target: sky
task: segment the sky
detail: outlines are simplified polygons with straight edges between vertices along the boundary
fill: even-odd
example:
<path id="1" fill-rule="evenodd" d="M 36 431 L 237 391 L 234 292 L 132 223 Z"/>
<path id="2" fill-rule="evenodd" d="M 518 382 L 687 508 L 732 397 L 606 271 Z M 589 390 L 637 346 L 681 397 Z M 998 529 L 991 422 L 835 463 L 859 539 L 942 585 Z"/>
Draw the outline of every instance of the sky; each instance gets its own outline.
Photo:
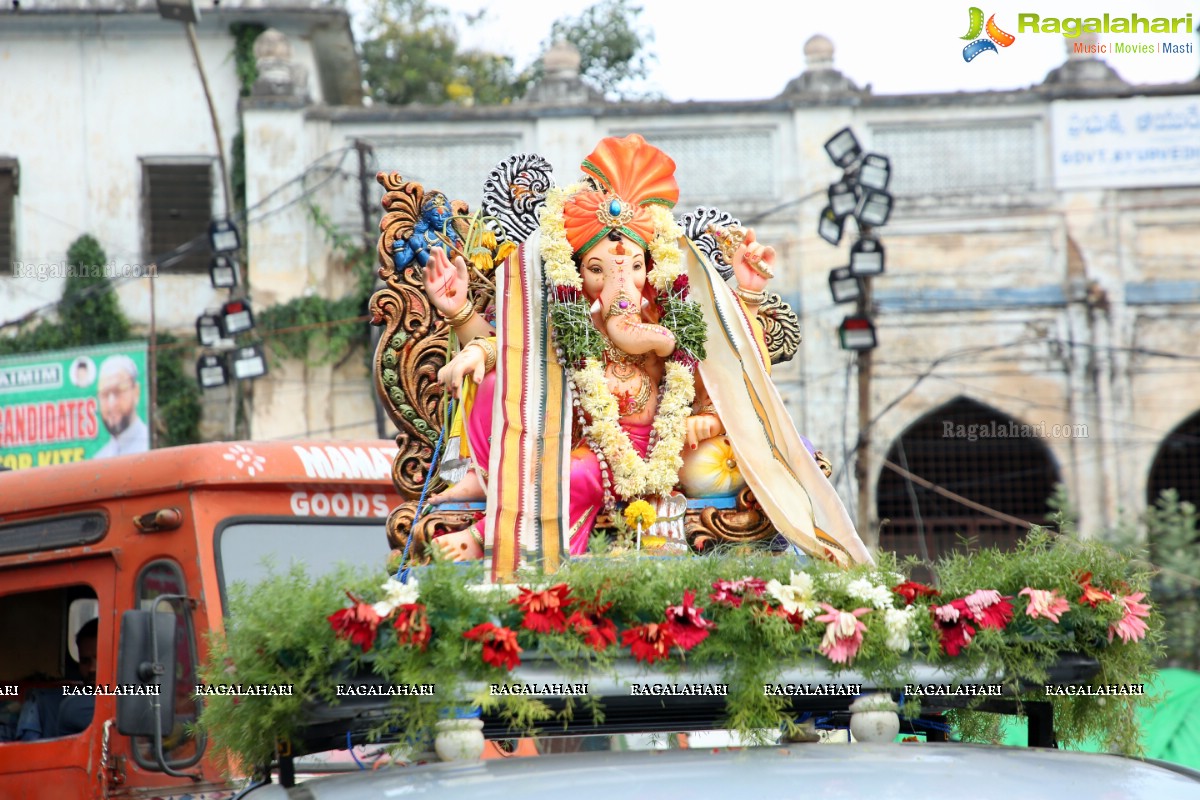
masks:
<path id="1" fill-rule="evenodd" d="M 1130 84 L 1187 81 L 1200 74 L 1200 40 L 1194 32 L 1200 21 L 1200 0 L 922 0 L 908 3 L 877 0 L 688 0 L 630 0 L 644 9 L 638 20 L 655 37 L 648 49 L 658 56 L 646 88 L 673 100 L 751 100 L 776 96 L 805 66 L 803 44 L 814 34 L 825 34 L 835 45 L 835 67 L 860 86 L 870 84 L 875 95 L 1022 88 L 1042 82 L 1047 72 L 1064 61 L 1067 40 L 1060 34 L 1018 32 L 1017 13 L 1036 13 L 1040 18 L 1109 17 L 1181 17 L 1192 13 L 1192 33 L 1169 35 L 1100 34 L 1101 43 L 1190 43 L 1191 54 L 1110 54 L 1102 57 Z M 472 26 L 462 25 L 462 45 L 511 55 L 519 68 L 535 59 L 555 17 L 576 16 L 596 0 L 556 0 L 550 12 L 537 12 L 531 0 L 430 0 L 453 11 L 460 21 L 483 10 L 484 16 Z M 983 53 L 968 64 L 962 57 L 972 4 L 996 19 L 998 27 L 1017 38 L 1009 47 Z M 361 9 L 369 0 L 350 0 L 351 10 Z"/>

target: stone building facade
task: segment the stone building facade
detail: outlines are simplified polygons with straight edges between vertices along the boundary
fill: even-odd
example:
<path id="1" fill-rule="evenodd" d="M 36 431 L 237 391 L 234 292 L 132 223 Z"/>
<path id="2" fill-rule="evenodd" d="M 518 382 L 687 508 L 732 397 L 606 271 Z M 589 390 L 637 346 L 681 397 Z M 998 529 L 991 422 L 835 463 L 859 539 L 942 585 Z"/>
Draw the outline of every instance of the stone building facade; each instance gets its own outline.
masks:
<path id="1" fill-rule="evenodd" d="M 369 230 L 378 214 L 374 171 L 394 170 L 477 206 L 489 168 L 512 152 L 538 152 L 554 164 L 559 183 L 576 180 L 579 160 L 604 136 L 639 132 L 677 159 L 682 212 L 699 205 L 720 207 L 754 227 L 781 252 L 776 288 L 801 316 L 805 340 L 795 361 L 777 369 L 777 384 L 802 430 L 832 457 L 843 498 L 854 508 L 853 451 L 857 437 L 855 358 L 838 346 L 837 328 L 848 307 L 833 304 L 827 282 L 829 270 L 845 263 L 853 232 L 835 249 L 815 235 L 827 185 L 840 175 L 822 149 L 831 134 L 849 125 L 867 149 L 890 156 L 896 209 L 882 233 L 887 273 L 875 279 L 873 315 L 879 338 L 870 383 L 869 530 L 885 519 L 883 542 L 903 552 L 919 552 L 917 530 L 934 551 L 951 545 L 957 531 L 1007 541 L 1019 531 L 1016 520 L 1042 521 L 1054 484 L 1064 484 L 1087 531 L 1096 532 L 1145 507 L 1165 445 L 1193 447 L 1179 480 L 1197 481 L 1196 451 L 1186 425 L 1195 425 L 1200 294 L 1200 160 L 1184 146 L 1168 157 L 1171 164 L 1128 174 L 1071 164 L 1087 146 L 1088 129 L 1117 118 L 1194 114 L 1200 101 L 1200 82 L 1158 86 L 1128 86 L 1105 62 L 1072 56 L 1041 84 L 1021 91 L 901 96 L 873 96 L 836 70 L 830 41 L 816 36 L 806 45 L 807 68 L 777 97 L 746 102 L 604 103 L 580 81 L 570 51 L 554 51 L 546 79 L 523 102 L 499 108 L 349 108 L 253 97 L 244 104 L 252 186 L 338 151 L 365 153 L 366 213 L 361 186 L 348 182 L 317 195 L 345 230 Z M 250 228 L 254 284 L 286 287 L 298 252 L 319 253 L 321 237 L 295 208 Z M 287 403 L 265 387 L 255 398 L 255 434 L 282 435 L 297 429 Z M 1129 151 L 1163 149 L 1170 132 L 1128 132 Z M 331 286 L 319 263 L 309 258 L 308 286 Z M 936 489 L 905 478 L 901 461 Z"/>

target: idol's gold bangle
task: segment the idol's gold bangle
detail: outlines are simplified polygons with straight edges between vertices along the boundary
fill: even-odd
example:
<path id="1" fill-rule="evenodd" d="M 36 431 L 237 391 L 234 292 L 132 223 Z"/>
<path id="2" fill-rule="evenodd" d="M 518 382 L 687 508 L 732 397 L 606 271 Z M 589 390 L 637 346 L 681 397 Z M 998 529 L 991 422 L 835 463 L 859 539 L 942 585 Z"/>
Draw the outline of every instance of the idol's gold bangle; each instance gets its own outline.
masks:
<path id="1" fill-rule="evenodd" d="M 484 353 L 485 359 L 485 370 L 491 370 L 496 364 L 498 357 L 498 351 L 493 339 L 486 337 L 476 337 L 467 345 L 477 347 Z"/>
<path id="2" fill-rule="evenodd" d="M 472 299 L 468 296 L 462 307 L 458 311 L 451 315 L 446 316 L 446 322 L 452 328 L 456 329 L 466 324 L 475 314 Z"/>
<path id="3" fill-rule="evenodd" d="M 765 302 L 766 296 L 766 291 L 756 291 L 748 290 L 739 286 L 734 289 L 735 294 L 749 305 L 761 305 Z"/>

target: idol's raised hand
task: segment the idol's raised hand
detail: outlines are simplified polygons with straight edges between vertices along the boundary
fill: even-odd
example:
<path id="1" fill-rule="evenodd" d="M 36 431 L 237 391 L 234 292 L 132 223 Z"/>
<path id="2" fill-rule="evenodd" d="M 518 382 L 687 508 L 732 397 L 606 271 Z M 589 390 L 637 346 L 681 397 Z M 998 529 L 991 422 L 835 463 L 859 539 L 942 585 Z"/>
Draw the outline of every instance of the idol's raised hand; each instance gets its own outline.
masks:
<path id="1" fill-rule="evenodd" d="M 451 263 L 442 247 L 434 247 L 429 250 L 430 257 L 424 269 L 424 286 L 431 303 L 444 317 L 449 318 L 462 309 L 463 305 L 470 300 L 469 291 L 469 277 L 466 264 L 462 256 L 456 256 Z"/>
<path id="2" fill-rule="evenodd" d="M 739 287 L 749 292 L 759 292 L 764 289 L 769 279 L 773 277 L 776 252 L 773 247 L 763 245 L 756 241 L 754 229 L 748 229 L 730 261 Z"/>

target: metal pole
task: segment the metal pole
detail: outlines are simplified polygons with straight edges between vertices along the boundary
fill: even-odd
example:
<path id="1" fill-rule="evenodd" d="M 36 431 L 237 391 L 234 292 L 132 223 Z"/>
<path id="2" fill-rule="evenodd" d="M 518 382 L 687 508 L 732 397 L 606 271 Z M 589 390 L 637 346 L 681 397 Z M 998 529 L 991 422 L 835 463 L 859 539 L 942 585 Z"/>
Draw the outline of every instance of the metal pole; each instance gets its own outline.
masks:
<path id="1" fill-rule="evenodd" d="M 187 22 L 184 27 L 197 68 L 210 114 L 211 123 L 216 141 L 216 148 L 225 205 L 225 214 L 230 217 L 233 213 L 232 190 L 224 153 L 223 140 L 221 133 L 217 114 L 199 50 L 193 22 Z"/>
<path id="2" fill-rule="evenodd" d="M 148 367 L 148 389 L 149 405 L 147 419 L 149 430 L 149 449 L 155 449 L 157 442 L 156 419 L 157 391 L 157 367 L 156 362 L 157 354 L 156 307 L 155 277 L 157 270 L 156 265 L 151 265 L 149 276 L 150 285 Z"/>
<path id="3" fill-rule="evenodd" d="M 857 355 L 858 379 L 858 437 L 855 462 L 855 472 L 858 496 L 856 522 L 859 534 L 867 547 L 873 549 L 878 546 L 878 532 L 871 513 L 872 504 L 869 484 L 870 470 L 871 423 L 870 412 L 870 390 L 872 366 L 872 350 L 860 350 Z M 863 278 L 863 289 L 857 302 L 857 313 L 861 316 L 869 316 L 871 309 L 871 277 Z"/>
<path id="4" fill-rule="evenodd" d="M 359 172 L 359 199 L 362 224 L 364 253 L 373 252 L 375 241 L 373 230 L 370 199 L 368 189 L 368 157 L 371 152 L 371 145 L 361 140 L 355 140 L 354 145 L 357 151 Z M 380 439 L 389 438 L 391 433 L 389 422 L 379 393 L 371 389 L 375 413 L 376 433 Z M 372 326 L 369 340 L 370 356 L 373 361 L 384 330 L 378 326 Z M 382 286 L 376 278 L 376 290 Z"/>

